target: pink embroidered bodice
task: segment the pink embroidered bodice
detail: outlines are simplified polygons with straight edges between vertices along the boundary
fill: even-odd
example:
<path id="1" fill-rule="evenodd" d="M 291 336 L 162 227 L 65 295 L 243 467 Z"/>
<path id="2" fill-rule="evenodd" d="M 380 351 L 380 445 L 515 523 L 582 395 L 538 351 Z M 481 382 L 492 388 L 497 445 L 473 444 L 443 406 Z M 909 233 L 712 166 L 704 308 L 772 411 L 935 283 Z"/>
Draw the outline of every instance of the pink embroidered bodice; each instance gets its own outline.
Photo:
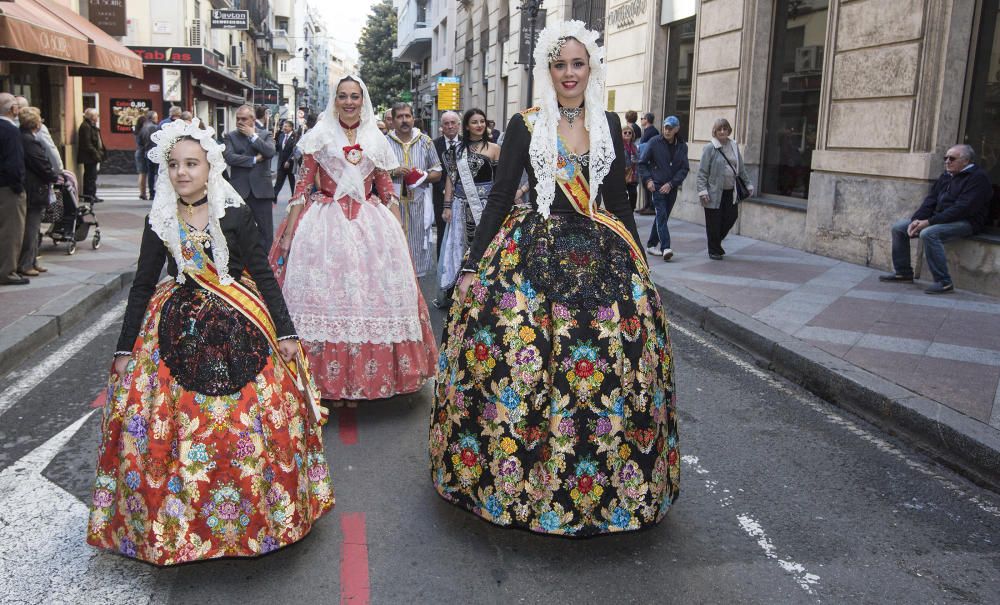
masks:
<path id="1" fill-rule="evenodd" d="M 331 203 L 335 201 L 340 205 L 346 217 L 352 221 L 356 218 L 361 207 L 361 203 L 345 195 L 335 200 L 337 183 L 319 163 L 312 154 L 305 154 L 303 164 L 302 171 L 289 204 L 302 203 L 306 201 L 317 203 Z M 389 204 L 395 197 L 392 180 L 386 171 L 375 168 L 365 178 L 364 185 L 366 191 L 370 191 L 374 181 L 377 198 L 369 198 L 369 202 L 375 203 L 375 199 L 384 205 Z M 311 193 L 313 185 L 317 186 L 317 191 Z"/>

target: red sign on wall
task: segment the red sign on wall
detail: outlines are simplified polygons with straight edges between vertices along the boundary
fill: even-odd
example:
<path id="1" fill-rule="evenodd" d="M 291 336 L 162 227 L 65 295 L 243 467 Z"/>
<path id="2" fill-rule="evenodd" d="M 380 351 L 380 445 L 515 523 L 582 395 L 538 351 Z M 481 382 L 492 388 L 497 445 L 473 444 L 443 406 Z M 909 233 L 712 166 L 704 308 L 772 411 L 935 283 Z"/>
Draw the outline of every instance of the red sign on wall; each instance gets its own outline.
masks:
<path id="1" fill-rule="evenodd" d="M 203 49 L 199 47 L 163 47 L 141 46 L 129 46 L 142 60 L 143 64 L 150 65 L 203 65 Z"/>

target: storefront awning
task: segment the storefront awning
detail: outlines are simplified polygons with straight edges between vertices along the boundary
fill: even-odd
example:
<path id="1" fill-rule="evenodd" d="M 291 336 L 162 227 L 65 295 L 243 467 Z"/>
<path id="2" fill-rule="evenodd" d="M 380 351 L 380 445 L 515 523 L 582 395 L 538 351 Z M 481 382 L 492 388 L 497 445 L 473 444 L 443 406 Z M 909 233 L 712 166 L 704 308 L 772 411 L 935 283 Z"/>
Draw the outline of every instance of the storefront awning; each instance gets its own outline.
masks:
<path id="1" fill-rule="evenodd" d="M 241 105 L 247 102 L 243 97 L 220 90 L 204 84 L 199 84 L 198 87 L 205 96 L 234 105 Z"/>
<path id="2" fill-rule="evenodd" d="M 46 11 L 62 21 L 85 37 L 88 42 L 88 58 L 86 66 L 73 67 L 69 70 L 71 75 L 90 75 L 132 77 L 139 79 L 143 79 L 143 70 L 142 61 L 132 51 L 86 19 L 65 6 L 46 0 L 29 0 L 37 3 Z"/>
<path id="3" fill-rule="evenodd" d="M 35 0 L 0 0 L 0 60 L 9 61 L 89 65 L 88 38 L 80 32 L 52 13 L 41 8 Z"/>

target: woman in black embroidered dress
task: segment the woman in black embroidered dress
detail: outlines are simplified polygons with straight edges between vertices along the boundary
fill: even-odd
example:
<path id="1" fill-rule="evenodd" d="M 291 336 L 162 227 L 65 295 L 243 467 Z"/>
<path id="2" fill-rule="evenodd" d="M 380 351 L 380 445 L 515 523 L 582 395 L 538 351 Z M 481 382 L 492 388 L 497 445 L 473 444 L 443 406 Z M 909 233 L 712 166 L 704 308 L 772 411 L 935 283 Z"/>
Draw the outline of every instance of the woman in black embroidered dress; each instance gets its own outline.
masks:
<path id="1" fill-rule="evenodd" d="M 445 186 L 443 218 L 448 225 L 443 238 L 439 261 L 439 284 L 442 290 L 449 291 L 454 285 L 460 272 L 464 256 L 472 241 L 492 186 L 501 147 L 489 140 L 486 125 L 486 115 L 481 109 L 473 108 L 465 112 L 462 121 L 463 136 L 457 149 L 446 151 L 443 160 L 447 175 Z"/>
<path id="2" fill-rule="evenodd" d="M 648 271 L 625 188 L 622 131 L 617 114 L 602 111 L 603 51 L 596 44 L 597 34 L 576 21 L 550 25 L 539 36 L 535 75 L 543 105 L 514 116 L 508 126 L 495 181 L 456 290 L 440 358 L 430 436 L 432 480 L 441 497 L 491 522 L 549 534 L 578 537 L 641 529 L 661 521 L 679 492 L 679 459 L 671 358 L 665 313 Z M 513 207 L 514 196 L 525 168 L 531 185 L 531 207 Z M 598 194 L 608 212 L 595 208 Z"/>

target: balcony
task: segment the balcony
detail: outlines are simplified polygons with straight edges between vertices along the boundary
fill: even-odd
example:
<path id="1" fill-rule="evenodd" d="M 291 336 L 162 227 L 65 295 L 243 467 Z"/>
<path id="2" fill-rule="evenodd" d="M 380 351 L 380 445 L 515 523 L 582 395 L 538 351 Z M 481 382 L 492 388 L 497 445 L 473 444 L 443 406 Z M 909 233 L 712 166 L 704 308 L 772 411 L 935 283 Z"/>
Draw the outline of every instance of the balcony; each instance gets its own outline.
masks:
<path id="1" fill-rule="evenodd" d="M 233 5 L 231 0 L 211 0 L 211 5 L 213 9 L 232 9 Z"/>
<path id="2" fill-rule="evenodd" d="M 398 20 L 397 43 L 393 51 L 393 59 L 400 62 L 420 62 L 431 52 L 432 31 L 427 22 L 426 0 L 404 0 L 397 12 Z"/>
<path id="3" fill-rule="evenodd" d="M 290 53 L 292 46 L 286 30 L 280 29 L 272 30 L 272 47 L 274 51 L 279 52 Z"/>

